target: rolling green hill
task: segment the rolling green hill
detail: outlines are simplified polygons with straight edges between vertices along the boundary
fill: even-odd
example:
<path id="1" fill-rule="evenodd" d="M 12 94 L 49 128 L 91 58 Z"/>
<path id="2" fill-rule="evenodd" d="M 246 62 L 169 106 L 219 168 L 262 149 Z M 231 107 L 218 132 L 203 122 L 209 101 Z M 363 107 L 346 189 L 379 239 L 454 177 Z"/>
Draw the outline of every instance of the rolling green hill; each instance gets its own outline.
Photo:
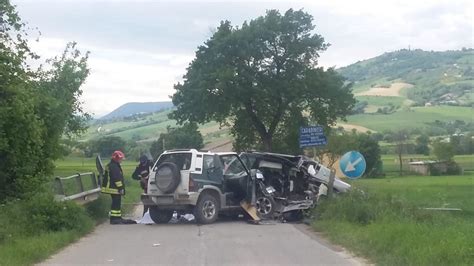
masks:
<path id="1" fill-rule="evenodd" d="M 125 140 L 129 140 L 145 142 L 150 142 L 159 138 L 159 135 L 166 132 L 168 126 L 172 127 L 176 125 L 176 121 L 168 119 L 168 115 L 172 110 L 166 110 L 148 114 L 146 114 L 109 121 L 95 120 L 81 137 L 82 141 L 99 138 L 105 136 L 119 136 Z M 212 143 L 226 141 L 230 140 L 229 134 L 229 130 L 225 128 L 221 129 L 216 122 L 211 122 L 200 126 L 199 128 L 203 136 L 205 145 L 212 145 Z"/>
<path id="2" fill-rule="evenodd" d="M 446 125 L 452 124 L 457 120 L 457 124 L 465 123 L 468 130 L 473 128 L 474 98 L 474 49 L 464 49 L 457 51 L 433 52 L 418 50 L 402 50 L 388 53 L 338 69 L 339 73 L 346 77 L 353 85 L 353 92 L 358 102 L 355 114 L 348 117 L 348 123 L 357 126 L 362 126 L 374 131 L 396 130 L 401 128 L 425 130 L 432 133 L 437 132 L 444 135 L 448 132 Z"/>
<path id="3" fill-rule="evenodd" d="M 110 120 L 123 118 L 132 116 L 138 114 L 144 114 L 156 112 L 163 110 L 171 109 L 173 106 L 172 102 L 168 101 L 169 102 L 131 102 L 124 104 L 108 114 L 100 118 L 100 120 Z"/>
<path id="4" fill-rule="evenodd" d="M 418 106 L 442 104 L 461 106 L 472 106 L 474 102 L 473 94 L 474 78 L 474 49 L 464 49 L 463 50 L 439 52 L 416 50 L 402 50 L 391 52 L 338 69 L 341 74 L 354 84 L 353 89 L 355 95 L 374 96 L 388 96 L 386 92 L 399 90 L 389 95 L 408 99 Z M 392 84 L 398 84 L 400 88 L 393 88 Z M 368 105 L 374 104 L 369 98 Z"/>

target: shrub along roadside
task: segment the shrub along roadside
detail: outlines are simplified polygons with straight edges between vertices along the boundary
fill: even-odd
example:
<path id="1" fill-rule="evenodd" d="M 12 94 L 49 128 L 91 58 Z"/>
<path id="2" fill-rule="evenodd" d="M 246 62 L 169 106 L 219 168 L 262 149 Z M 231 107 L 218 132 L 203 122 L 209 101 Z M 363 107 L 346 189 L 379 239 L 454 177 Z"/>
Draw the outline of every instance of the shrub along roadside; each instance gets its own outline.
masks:
<path id="1" fill-rule="evenodd" d="M 76 240 L 85 234 L 92 231 L 96 223 L 108 217 L 109 198 L 102 196 L 97 200 L 85 206 L 80 206 L 72 202 L 55 202 L 51 193 L 39 193 L 30 196 L 25 200 L 21 200 L 11 201 L 0 206 L 0 256 L 0 265 L 29 265 L 47 258 L 59 249 Z"/>
<path id="2" fill-rule="evenodd" d="M 470 237 L 474 234 L 474 227 L 470 215 L 434 212 L 420 209 L 412 203 L 391 195 L 385 195 L 369 194 L 365 192 L 355 190 L 348 194 L 323 203 L 314 210 L 317 218 L 313 223 L 313 228 L 326 234 L 333 242 L 343 245 L 358 255 L 363 256 L 380 265 L 472 265 L 474 258 L 474 238 Z"/>

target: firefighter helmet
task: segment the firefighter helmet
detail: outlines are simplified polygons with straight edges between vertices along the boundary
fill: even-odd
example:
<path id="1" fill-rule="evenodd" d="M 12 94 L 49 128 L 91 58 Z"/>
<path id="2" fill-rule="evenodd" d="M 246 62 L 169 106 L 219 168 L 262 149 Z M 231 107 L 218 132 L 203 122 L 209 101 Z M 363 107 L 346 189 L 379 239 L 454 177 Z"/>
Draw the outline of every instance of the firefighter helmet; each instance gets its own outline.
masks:
<path id="1" fill-rule="evenodd" d="M 123 152 L 118 150 L 116 151 L 114 151 L 112 155 L 112 160 L 117 161 L 119 161 L 125 158 L 125 156 Z"/>

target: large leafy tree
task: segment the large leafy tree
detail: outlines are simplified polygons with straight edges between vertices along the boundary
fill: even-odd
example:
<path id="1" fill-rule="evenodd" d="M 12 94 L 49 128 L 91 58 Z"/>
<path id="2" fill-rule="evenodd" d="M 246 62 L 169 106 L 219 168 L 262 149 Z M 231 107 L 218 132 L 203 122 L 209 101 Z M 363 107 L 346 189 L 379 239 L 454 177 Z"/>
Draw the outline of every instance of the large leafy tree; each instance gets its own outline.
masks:
<path id="1" fill-rule="evenodd" d="M 125 140 L 118 136 L 106 136 L 99 139 L 91 141 L 92 151 L 93 151 L 100 154 L 103 158 L 110 158 L 110 157 L 114 151 L 119 150 L 125 152 L 126 142 Z"/>
<path id="2" fill-rule="evenodd" d="M 78 98 L 81 93 L 80 87 L 88 74 L 87 63 L 87 56 L 82 56 L 75 48 L 74 44 L 69 44 L 62 56 L 48 61 L 47 71 L 42 69 L 34 70 L 26 63 L 40 59 L 29 48 L 23 23 L 12 5 L 6 0 L 2 0 L 0 4 L 0 152 L 0 201 L 8 197 L 20 197 L 26 193 L 38 190 L 44 182 L 46 176 L 52 173 L 53 166 L 52 161 L 62 155 L 60 140 L 64 133 L 74 134 L 82 131 L 85 127 L 84 121 L 89 117 L 82 111 Z"/>
<path id="3" fill-rule="evenodd" d="M 236 141 L 235 146 L 239 149 L 259 146 L 271 152 L 275 140 L 287 141 L 289 135 L 296 135 L 297 128 L 312 121 L 325 126 L 333 124 L 339 118 L 343 118 L 352 108 L 355 102 L 349 87 L 332 67 L 326 70 L 317 66 L 319 54 L 328 47 L 322 36 L 314 33 L 313 17 L 307 13 L 290 9 L 282 15 L 276 10 L 267 11 L 266 15 L 244 23 L 241 27 L 232 26 L 229 21 L 222 22 L 211 38 L 198 48 L 195 59 L 190 63 L 182 83 L 175 85 L 176 92 L 173 96 L 173 102 L 177 109 L 170 115 L 180 123 L 188 121 L 201 123 L 214 120 L 224 125 L 229 125 Z M 277 145 L 283 148 L 286 145 Z M 292 145 L 297 144 L 297 139 Z"/>
<path id="4" fill-rule="evenodd" d="M 204 146 L 202 134 L 199 132 L 198 127 L 195 123 L 187 123 L 180 127 L 168 127 L 166 133 L 161 133 L 159 139 L 153 142 L 151 146 L 150 151 L 151 155 L 156 159 L 164 150 L 175 149 L 200 149 Z"/>

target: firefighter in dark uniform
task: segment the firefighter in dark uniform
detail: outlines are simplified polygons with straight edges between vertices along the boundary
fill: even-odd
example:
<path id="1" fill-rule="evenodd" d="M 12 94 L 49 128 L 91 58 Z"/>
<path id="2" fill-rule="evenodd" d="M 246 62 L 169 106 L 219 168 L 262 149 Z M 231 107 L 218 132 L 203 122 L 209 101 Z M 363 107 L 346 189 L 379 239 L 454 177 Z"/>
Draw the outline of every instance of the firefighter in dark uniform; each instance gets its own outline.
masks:
<path id="1" fill-rule="evenodd" d="M 110 224 L 123 224 L 136 223 L 131 220 L 126 220 L 122 219 L 121 208 L 121 197 L 125 195 L 125 190 L 123 172 L 120 164 L 125 157 L 124 153 L 120 151 L 115 151 L 112 155 L 111 161 L 107 164 L 102 183 L 101 190 L 103 193 L 110 194 L 112 199 L 111 209 L 109 214 L 110 220 Z"/>
<path id="2" fill-rule="evenodd" d="M 148 158 L 146 155 L 142 155 L 139 160 L 139 164 L 136 168 L 132 175 L 132 178 L 140 181 L 140 185 L 141 187 L 144 191 L 144 193 L 147 193 L 148 180 L 150 172 L 150 168 L 152 167 L 152 163 Z M 148 205 L 144 205 L 143 215 L 148 211 L 149 207 Z"/>

